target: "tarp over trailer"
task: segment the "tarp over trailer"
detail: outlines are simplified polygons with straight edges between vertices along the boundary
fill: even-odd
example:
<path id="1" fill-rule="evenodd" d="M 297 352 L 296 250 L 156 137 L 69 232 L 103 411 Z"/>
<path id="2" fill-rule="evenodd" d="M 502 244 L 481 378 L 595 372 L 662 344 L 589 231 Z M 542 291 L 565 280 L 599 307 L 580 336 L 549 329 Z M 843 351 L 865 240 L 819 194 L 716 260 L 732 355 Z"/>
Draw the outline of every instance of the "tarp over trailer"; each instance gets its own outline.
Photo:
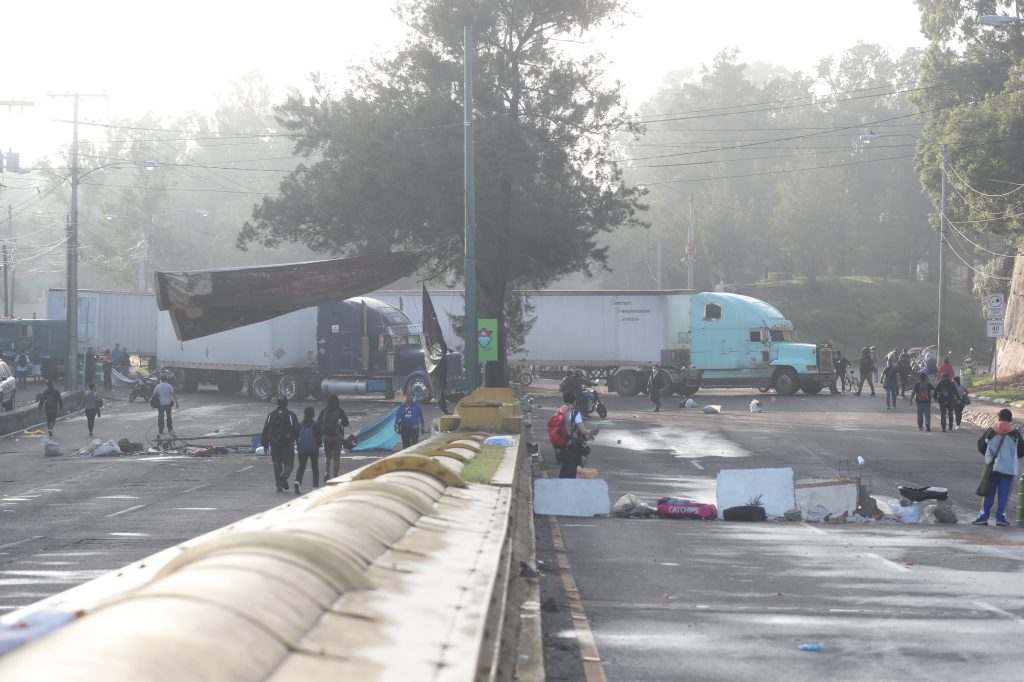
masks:
<path id="1" fill-rule="evenodd" d="M 185 341 L 263 321 L 297 310 L 366 294 L 415 272 L 420 263 L 421 251 L 406 251 L 392 253 L 277 265 L 156 273 L 157 308 L 169 312 L 178 340 Z"/>

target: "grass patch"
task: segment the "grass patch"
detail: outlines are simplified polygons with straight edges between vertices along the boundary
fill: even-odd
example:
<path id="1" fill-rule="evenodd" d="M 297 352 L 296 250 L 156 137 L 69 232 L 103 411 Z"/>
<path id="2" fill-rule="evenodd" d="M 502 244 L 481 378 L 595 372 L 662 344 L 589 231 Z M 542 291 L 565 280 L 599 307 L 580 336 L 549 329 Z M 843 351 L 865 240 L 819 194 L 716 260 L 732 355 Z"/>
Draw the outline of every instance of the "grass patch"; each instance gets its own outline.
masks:
<path id="1" fill-rule="evenodd" d="M 490 483 L 502 460 L 506 450 L 505 446 L 491 445 L 484 445 L 481 451 L 469 462 L 465 466 L 462 473 L 462 478 L 468 483 Z"/>
<path id="2" fill-rule="evenodd" d="M 935 283 L 860 277 L 831 278 L 820 278 L 814 283 L 801 280 L 730 286 L 730 291 L 762 299 L 776 307 L 795 325 L 799 339 L 803 341 L 833 341 L 838 348 L 855 360 L 861 347 L 875 345 L 883 356 L 890 349 L 934 344 L 937 330 L 938 289 Z M 992 340 L 986 338 L 982 304 L 972 296 L 960 291 L 948 290 L 946 329 L 954 361 L 958 362 L 971 346 L 975 349 L 974 356 L 981 366 L 986 364 Z"/>

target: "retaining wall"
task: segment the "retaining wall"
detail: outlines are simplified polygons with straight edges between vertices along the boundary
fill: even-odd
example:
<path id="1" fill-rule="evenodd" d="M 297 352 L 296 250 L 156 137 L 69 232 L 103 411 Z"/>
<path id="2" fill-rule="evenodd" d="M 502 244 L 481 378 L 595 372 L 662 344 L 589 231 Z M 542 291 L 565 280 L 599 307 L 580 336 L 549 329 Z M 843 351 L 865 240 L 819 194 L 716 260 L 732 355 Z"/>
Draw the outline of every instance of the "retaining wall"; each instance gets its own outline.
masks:
<path id="1" fill-rule="evenodd" d="M 32 405 L 24 406 L 8 412 L 0 413 L 0 436 L 6 435 L 27 429 L 34 426 L 45 426 L 45 417 L 43 412 L 39 410 L 37 404 L 33 403 Z M 66 392 L 62 393 L 64 408 L 60 415 L 63 416 L 78 411 L 83 391 Z"/>

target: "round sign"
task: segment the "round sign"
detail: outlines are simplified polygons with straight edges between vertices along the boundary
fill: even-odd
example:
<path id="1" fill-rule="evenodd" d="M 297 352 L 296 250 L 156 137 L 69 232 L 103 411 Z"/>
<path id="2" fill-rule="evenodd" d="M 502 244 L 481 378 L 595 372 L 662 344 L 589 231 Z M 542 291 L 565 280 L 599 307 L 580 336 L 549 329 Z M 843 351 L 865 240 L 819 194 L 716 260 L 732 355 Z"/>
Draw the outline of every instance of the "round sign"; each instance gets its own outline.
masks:
<path id="1" fill-rule="evenodd" d="M 692 256 L 696 255 L 697 251 L 697 248 L 695 244 L 687 244 L 686 251 L 687 255 Z"/>
<path id="2" fill-rule="evenodd" d="M 1005 304 L 1005 296 L 1001 293 L 991 293 L 986 295 L 987 307 L 992 308 L 1002 308 Z"/>

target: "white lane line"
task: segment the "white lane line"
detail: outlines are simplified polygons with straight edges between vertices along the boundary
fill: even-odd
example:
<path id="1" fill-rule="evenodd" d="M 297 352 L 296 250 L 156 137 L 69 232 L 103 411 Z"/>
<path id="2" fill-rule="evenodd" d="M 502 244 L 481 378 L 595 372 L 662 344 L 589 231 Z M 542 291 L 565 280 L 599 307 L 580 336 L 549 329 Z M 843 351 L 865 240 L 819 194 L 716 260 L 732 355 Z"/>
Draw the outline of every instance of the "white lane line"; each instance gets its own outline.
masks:
<path id="1" fill-rule="evenodd" d="M 990 603 L 982 601 L 974 601 L 973 604 L 985 610 L 1002 616 L 1021 626 L 1024 626 L 1024 618 L 1019 617 L 1012 613 Z"/>
<path id="2" fill-rule="evenodd" d="M 580 527 L 588 528 L 591 527 L 598 527 L 598 524 L 568 524 L 562 523 L 564 524 L 560 524 L 562 528 L 571 527 L 577 528 Z"/>
<path id="3" fill-rule="evenodd" d="M 145 504 L 140 504 L 106 515 L 105 518 L 114 517 L 140 509 L 146 506 Z"/>
<path id="4" fill-rule="evenodd" d="M 236 473 L 240 473 L 254 468 L 254 465 L 249 465 L 236 470 L 235 474 Z"/>
<path id="5" fill-rule="evenodd" d="M 95 499 L 140 499 L 136 496 L 122 495 L 112 495 L 110 496 L 104 496 L 98 497 Z"/>
<path id="6" fill-rule="evenodd" d="M 208 487 L 209 484 L 201 484 L 185 490 L 180 494 L 185 494 L 193 492 L 203 488 Z"/>
<path id="7" fill-rule="evenodd" d="M 111 532 L 113 533 L 108 533 L 108 535 L 120 537 L 146 537 L 150 535 L 148 533 L 128 532 Z"/>
<path id="8" fill-rule="evenodd" d="M 0 545 L 0 549 L 4 549 L 16 546 L 25 543 L 33 541 L 45 537 L 40 535 L 41 536 L 34 536 L 17 541 L 11 542 L 6 544 Z"/>
<path id="9" fill-rule="evenodd" d="M 822 529 L 813 524 L 808 523 L 803 525 L 805 529 L 824 535 L 828 535 L 828 533 Z"/>
<path id="10" fill-rule="evenodd" d="M 691 460 L 691 464 L 695 467 L 701 470 L 705 469 L 704 468 L 700 463 Z"/>
<path id="11" fill-rule="evenodd" d="M 876 559 L 892 568 L 902 572 L 911 572 L 911 569 L 905 566 L 899 564 L 874 553 L 867 553 L 864 555 Z"/>
<path id="12" fill-rule="evenodd" d="M 174 510 L 197 511 L 211 511 L 216 510 L 219 508 L 207 507 L 178 507 L 172 509 Z"/>

